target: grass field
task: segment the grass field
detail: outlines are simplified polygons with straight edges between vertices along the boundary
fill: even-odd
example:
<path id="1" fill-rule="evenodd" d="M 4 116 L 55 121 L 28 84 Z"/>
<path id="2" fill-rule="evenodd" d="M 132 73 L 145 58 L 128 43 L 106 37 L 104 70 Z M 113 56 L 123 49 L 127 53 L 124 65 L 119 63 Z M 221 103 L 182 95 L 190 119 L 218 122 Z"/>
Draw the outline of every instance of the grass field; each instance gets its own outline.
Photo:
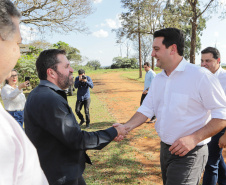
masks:
<path id="1" fill-rule="evenodd" d="M 142 163 L 136 161 L 136 157 L 135 152 L 137 152 L 135 148 L 128 145 L 129 141 L 126 139 L 119 143 L 113 142 L 106 147 L 100 151 L 95 150 L 91 150 L 87 151 L 94 165 L 87 165 L 84 175 L 85 180 L 88 185 L 96 185 L 105 184 L 109 185 L 112 184 L 116 185 L 131 184 L 150 184 L 150 182 L 144 182 L 139 179 L 146 176 L 142 171 Z M 90 129 L 85 129 L 85 125 L 81 128 L 87 131 L 95 131 L 101 129 L 105 129 L 111 126 L 115 121 L 111 114 L 109 112 L 106 106 L 103 101 L 99 100 L 97 96 L 91 92 L 91 103 L 90 110 L 91 120 L 92 124 Z M 73 96 L 68 96 L 68 100 L 70 105 L 74 110 L 76 99 L 76 94 Z M 115 72 L 111 70 L 99 71 L 90 72 L 86 72 L 87 75 L 97 74 L 102 73 Z M 131 77 L 137 74 L 137 70 L 126 70 L 126 75 L 128 71 Z"/>

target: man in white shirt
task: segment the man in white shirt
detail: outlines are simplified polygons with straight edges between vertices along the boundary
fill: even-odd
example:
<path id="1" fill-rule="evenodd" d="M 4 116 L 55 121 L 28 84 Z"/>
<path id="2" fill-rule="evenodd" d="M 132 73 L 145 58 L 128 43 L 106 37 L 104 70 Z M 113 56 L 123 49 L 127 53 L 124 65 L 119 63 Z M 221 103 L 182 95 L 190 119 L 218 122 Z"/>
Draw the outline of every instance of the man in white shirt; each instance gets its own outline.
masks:
<path id="1" fill-rule="evenodd" d="M 219 139 L 225 132 L 225 128 L 211 138 L 211 140 L 208 144 L 209 155 L 208 158 L 207 164 L 205 168 L 205 171 L 203 179 L 203 185 L 214 185 L 218 182 L 219 185 L 226 185 L 226 165 L 224 161 L 224 159 L 222 155 L 222 150 L 223 149 L 218 146 Z M 221 85 L 226 95 L 226 72 L 220 65 L 220 53 L 216 48 L 210 47 L 208 47 L 201 51 L 201 66 L 206 68 L 209 70 L 218 78 Z"/>
<path id="2" fill-rule="evenodd" d="M 161 149 L 160 158 L 163 184 L 170 185 L 179 185 L 198 184 L 203 170 L 206 164 L 208 156 L 208 149 L 206 144 L 210 141 L 210 137 L 216 134 L 226 126 L 226 98 L 223 90 L 218 80 L 207 70 L 189 63 L 183 58 L 184 46 L 184 37 L 182 32 L 175 28 L 167 28 L 154 32 L 154 38 L 152 56 L 156 58 L 157 62 L 156 66 L 164 70 L 156 76 L 149 87 L 149 92 L 141 106 L 134 115 L 124 126 L 131 130 L 139 126 L 154 115 L 156 115 L 157 119 L 155 126 L 157 132 L 161 139 Z M 211 113 L 212 120 L 208 119 Z M 118 123 L 113 126 L 118 126 Z"/>
<path id="3" fill-rule="evenodd" d="M 7 113 L 4 109 L 0 103 L 0 146 L 1 150 L 0 155 L 0 172 L 1 176 L 0 181 L 0 185 L 47 185 L 48 183 L 44 174 L 40 166 L 38 156 L 36 150 L 23 131 L 13 117 Z M 19 22 L 20 14 L 11 1 L 7 0 L 0 0 L 0 84 L 4 81 L 11 72 L 20 56 L 20 50 L 19 45 L 21 42 L 21 37 L 19 27 Z"/>
<path id="4" fill-rule="evenodd" d="M 141 98 L 140 105 L 142 105 L 144 99 L 148 93 L 148 91 L 152 81 L 156 75 L 156 73 L 152 70 L 149 62 L 145 62 L 143 66 L 146 73 L 145 75 L 144 88 Z M 156 117 L 154 115 L 151 120 L 150 119 L 149 123 L 154 123 L 156 121 Z"/>

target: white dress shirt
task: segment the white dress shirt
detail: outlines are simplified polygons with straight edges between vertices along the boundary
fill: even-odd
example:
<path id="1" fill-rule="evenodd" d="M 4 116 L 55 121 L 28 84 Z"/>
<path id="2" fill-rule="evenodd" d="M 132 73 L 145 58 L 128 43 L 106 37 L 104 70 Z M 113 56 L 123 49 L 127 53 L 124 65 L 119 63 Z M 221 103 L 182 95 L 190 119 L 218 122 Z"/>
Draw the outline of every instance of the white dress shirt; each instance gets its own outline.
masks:
<path id="1" fill-rule="evenodd" d="M 36 149 L 27 137 L 22 129 L 12 116 L 7 113 L 4 109 L 0 103 L 0 126 L 1 124 L 0 133 L 0 149 L 1 147 L 0 156 L 0 172 L 1 176 L 0 181 L 0 185 L 48 185 L 47 180 L 40 166 L 39 160 Z"/>
<path id="2" fill-rule="evenodd" d="M 24 95 L 22 90 L 20 90 L 17 88 L 15 89 L 11 86 L 7 84 L 2 88 L 1 92 L 1 96 L 4 104 L 5 109 L 9 111 L 24 110 L 25 103 L 26 101 L 25 95 Z"/>
<path id="3" fill-rule="evenodd" d="M 226 70 L 225 70 L 220 66 L 219 68 L 214 74 L 219 80 L 222 87 L 226 95 Z"/>
<path id="4" fill-rule="evenodd" d="M 172 145 L 174 141 L 180 138 L 191 134 L 198 130 L 207 124 L 210 113 L 212 118 L 226 119 L 226 96 L 217 78 L 208 70 L 189 63 L 184 58 L 174 71 L 168 76 L 166 75 L 164 70 L 155 77 L 150 86 L 148 95 L 146 97 L 142 105 L 137 111 L 150 118 L 154 115 L 156 115 L 157 119 L 155 126 L 157 132 L 163 142 L 167 144 Z M 202 145 L 208 143 L 211 139 L 209 138 L 197 144 Z"/>

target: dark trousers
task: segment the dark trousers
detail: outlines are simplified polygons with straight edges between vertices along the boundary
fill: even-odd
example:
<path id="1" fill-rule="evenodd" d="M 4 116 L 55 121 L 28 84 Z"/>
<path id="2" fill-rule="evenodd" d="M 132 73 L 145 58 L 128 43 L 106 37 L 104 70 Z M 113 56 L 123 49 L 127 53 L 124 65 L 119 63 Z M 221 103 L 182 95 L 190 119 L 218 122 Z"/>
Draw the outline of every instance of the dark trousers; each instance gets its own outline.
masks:
<path id="1" fill-rule="evenodd" d="M 83 176 L 80 177 L 72 181 L 67 182 L 65 183 L 60 180 L 56 182 L 53 184 L 51 185 L 86 185 L 86 183 L 83 177 Z"/>
<path id="2" fill-rule="evenodd" d="M 142 94 L 141 98 L 140 105 L 142 105 L 143 101 L 147 94 Z"/>
<path id="3" fill-rule="evenodd" d="M 23 128 L 24 116 L 24 111 L 7 111 L 11 116 L 15 118 L 15 120 L 19 123 L 22 128 Z"/>
<path id="4" fill-rule="evenodd" d="M 82 176 L 80 177 L 79 178 L 72 181 L 68 182 L 65 184 L 63 185 L 86 185 L 84 178 Z"/>
<path id="5" fill-rule="evenodd" d="M 140 103 L 140 107 L 142 105 L 143 101 L 147 94 L 142 94 Z M 150 119 L 152 120 L 156 118 L 156 116 L 154 116 Z"/>
<path id="6" fill-rule="evenodd" d="M 163 183 L 165 185 L 198 185 L 201 177 L 201 175 L 205 167 L 208 157 L 208 149 L 207 145 L 199 146 L 197 146 L 187 154 L 185 156 L 181 157 L 177 155 L 172 154 L 169 150 L 170 145 L 164 144 L 166 143 L 161 142 L 161 146 L 160 157 L 162 175 Z"/>
<path id="7" fill-rule="evenodd" d="M 219 132 L 219 133 L 212 137 L 210 142 L 208 143 L 209 155 L 207 164 L 205 168 L 205 171 L 203 179 L 203 185 L 216 185 L 217 181 L 219 185 L 226 185 L 226 165 L 224 161 L 224 159 L 222 155 L 222 151 L 223 149 L 218 147 L 219 138 L 225 133 L 225 129 Z"/>
<path id="8" fill-rule="evenodd" d="M 83 104 L 84 106 L 86 120 L 86 124 L 89 124 L 90 122 L 89 106 L 90 106 L 91 99 L 86 99 L 88 100 L 80 101 L 77 100 L 76 103 L 75 111 L 77 115 L 81 121 L 84 121 L 84 118 L 80 111 L 81 111 Z"/>

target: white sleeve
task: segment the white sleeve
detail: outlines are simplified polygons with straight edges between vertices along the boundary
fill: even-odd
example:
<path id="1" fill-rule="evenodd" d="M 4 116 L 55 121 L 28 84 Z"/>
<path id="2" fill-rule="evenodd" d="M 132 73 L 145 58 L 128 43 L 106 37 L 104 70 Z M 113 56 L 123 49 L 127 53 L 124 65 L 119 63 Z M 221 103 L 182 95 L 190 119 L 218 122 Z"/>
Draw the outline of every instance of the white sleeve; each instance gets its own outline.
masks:
<path id="1" fill-rule="evenodd" d="M 214 75 L 207 73 L 202 77 L 201 81 L 200 79 L 199 89 L 200 97 L 204 107 L 208 110 L 211 110 L 211 117 L 214 118 L 222 119 L 226 119 L 226 97 L 221 85 L 219 81 Z"/>

